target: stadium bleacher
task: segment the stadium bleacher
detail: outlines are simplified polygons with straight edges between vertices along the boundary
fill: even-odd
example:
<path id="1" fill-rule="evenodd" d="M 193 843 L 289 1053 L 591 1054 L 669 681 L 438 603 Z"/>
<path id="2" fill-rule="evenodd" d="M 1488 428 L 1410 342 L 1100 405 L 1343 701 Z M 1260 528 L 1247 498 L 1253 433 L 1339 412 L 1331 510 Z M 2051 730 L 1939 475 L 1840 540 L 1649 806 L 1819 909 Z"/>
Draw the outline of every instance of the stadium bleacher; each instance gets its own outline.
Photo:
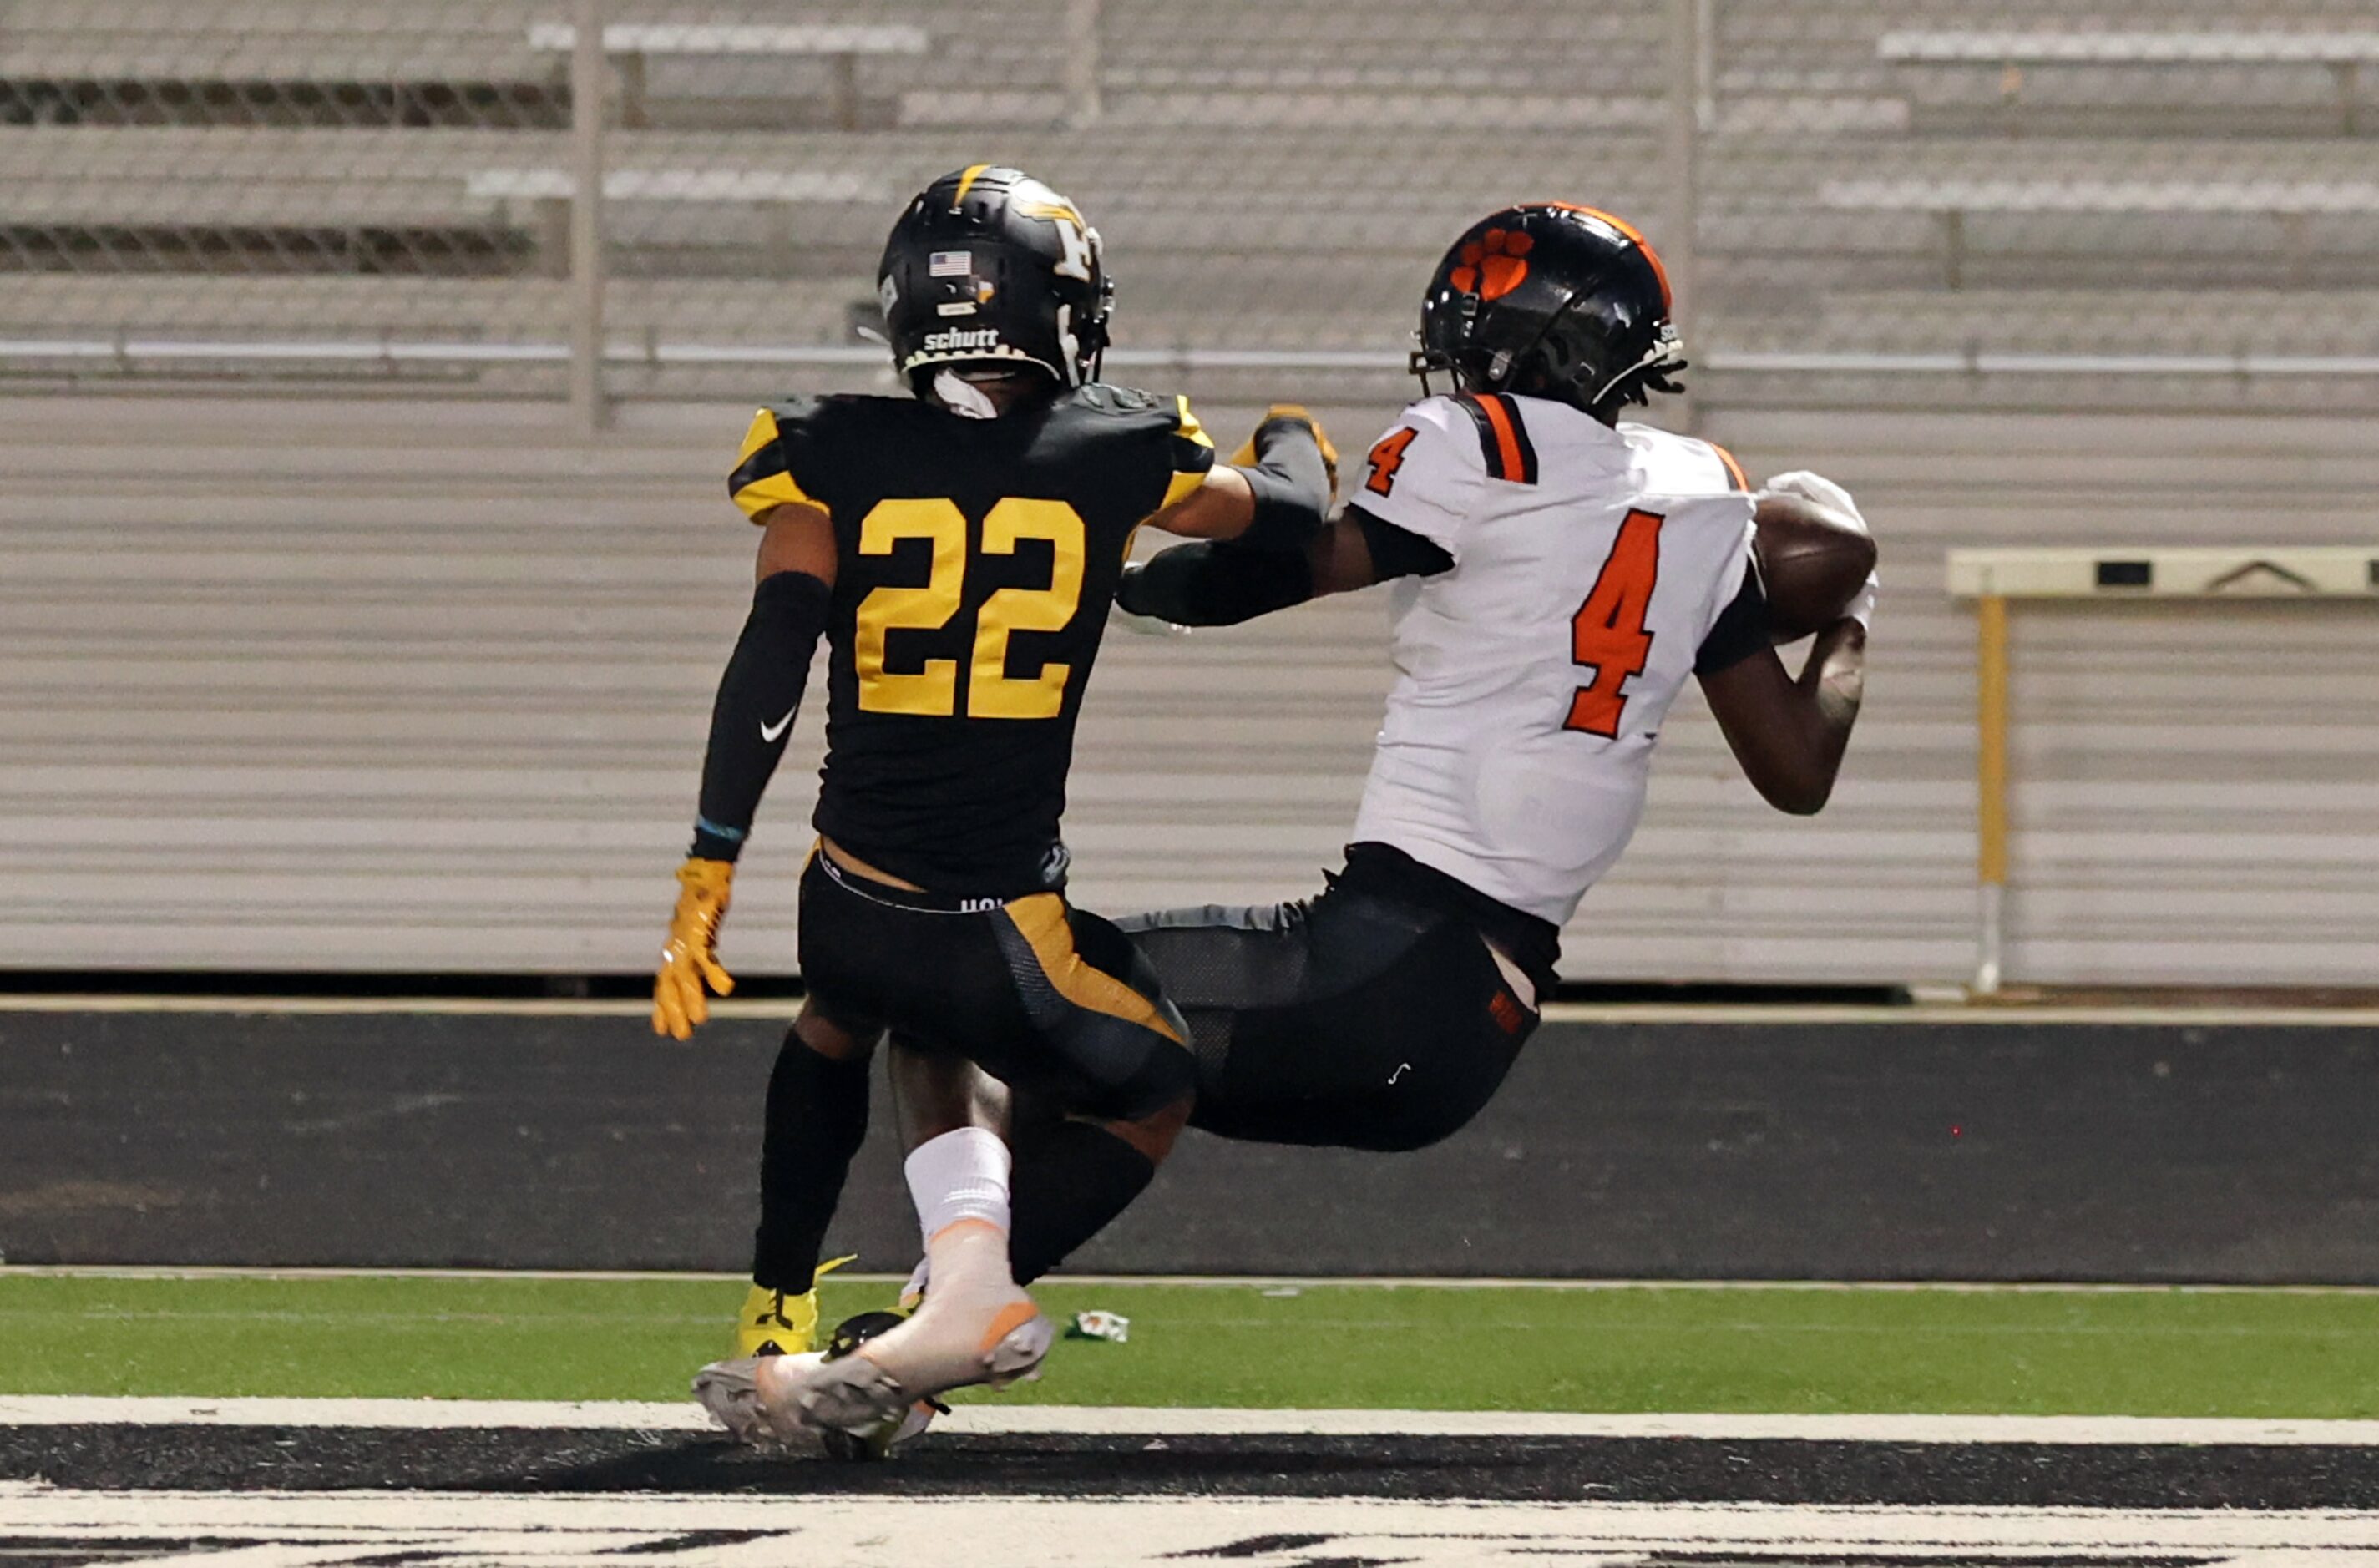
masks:
<path id="1" fill-rule="evenodd" d="M 1047 171 L 1105 223 L 1136 331 L 1151 344 L 1393 351 L 1412 281 L 1443 235 L 1486 198 L 1554 190 L 1639 213 L 1664 213 L 1665 6 L 1510 4 L 1447 30 L 1436 6 L 1287 7 L 1242 0 L 1107 0 L 1087 39 L 1068 0 L 1007 0 L 964 10 L 900 0 L 858 8 L 656 4 L 614 8 L 605 229 L 614 320 L 657 343 L 738 332 L 786 344 L 850 343 L 884 205 L 935 171 L 990 152 Z M 2073 343 L 2091 352 L 2179 355 L 2234 337 L 2221 312 L 2139 308 L 2175 291 L 2299 287 L 2338 297 L 2329 342 L 2366 352 L 2379 198 L 2369 179 L 2367 6 L 2285 0 L 2241 22 L 2234 7 L 2181 0 L 2073 9 L 2025 0 L 1989 11 L 1910 0 L 1720 2 L 1708 42 L 1695 250 L 1706 368 L 1734 348 L 1842 353 L 1881 335 L 1863 302 L 1889 295 L 1894 341 L 1944 351 L 2032 332 L 2029 292 L 2095 291 Z M 525 340 L 567 324 L 568 8 L 542 3 L 164 6 L 143 0 L 27 0 L 0 27 L 0 178 L 12 193 L 0 266 L 13 274 L 0 339 L 187 328 Z M 2178 203 L 2212 218 L 2180 249 L 2162 222 Z M 1983 316 L 1960 298 L 1980 289 L 2001 308 Z"/>
<path id="2" fill-rule="evenodd" d="M 1967 962 L 1972 624 L 1934 585 L 1950 544 L 2241 537 L 2252 515 L 2308 542 L 2367 535 L 2368 411 L 2379 392 L 2379 237 L 2368 116 L 2343 117 L 2325 41 L 2369 31 L 2367 0 L 2100 0 L 2082 9 L 2041 0 L 1712 0 L 1698 82 L 1693 231 L 1679 232 L 1668 4 L 1519 0 L 1447 19 L 1425 0 L 1002 0 L 773 5 L 616 0 L 605 23 L 647 43 L 638 84 L 613 65 L 602 162 L 608 430 L 589 448 L 559 415 L 581 302 L 567 244 L 577 178 L 562 0 L 17 0 L 0 9 L 0 370 L 15 406 L 16 616 L 41 657 L 120 616 L 123 645 L 26 683 L 12 732 L 47 759 L 0 779 L 0 816 L 31 847 L 103 831 L 57 822 L 51 771 L 91 762 L 67 716 L 171 686 L 147 783 L 99 812 L 198 820 L 187 857 L 221 911 L 296 899 L 308 962 L 394 963 L 368 910 L 325 912 L 239 839 L 250 768 L 320 750 L 319 715 L 371 766 L 496 768 L 521 795 L 583 793 L 610 867 L 591 907 L 578 861 L 553 858 L 511 961 L 567 969 L 643 950 L 649 917 L 630 887 L 682 790 L 679 765 L 589 769 L 704 705 L 718 628 L 589 618 L 590 575 L 551 583 L 525 564 L 572 547 L 629 602 L 694 551 L 722 583 L 749 569 L 741 535 L 654 531 L 716 507 L 716 447 L 757 392 L 877 384 L 871 272 L 890 206 L 936 173 L 990 157 L 1042 171 L 1102 224 L 1120 289 L 1118 377 L 1192 393 L 1218 430 L 1280 394 L 1313 400 L 1353 447 L 1411 387 L 1402 367 L 1418 284 L 1447 237 L 1493 201 L 1557 195 L 1630 212 L 1690 265 L 1690 383 L 1746 464 L 1827 466 L 1888 513 L 1893 663 L 1848 797 L 1813 838 L 1743 825 L 1740 784 L 1689 759 L 1655 797 L 1642 856 L 1596 897 L 1607 924 L 1579 952 L 1601 974 L 1957 975 Z M 1377 702 L 1368 607 L 1265 633 L 1114 655 L 1115 729 L 1087 730 L 1079 845 L 1116 908 L 1297 886 L 1334 848 Z M 2058 713 L 2028 712 L 2018 742 L 2071 833 L 2027 824 L 2017 937 L 2030 973 L 2180 972 L 2245 952 L 2265 971 L 2328 981 L 2364 960 L 2317 930 L 2279 957 L 2280 895 L 2204 866 L 2228 841 L 2180 796 L 2150 845 L 2119 844 L 2141 779 L 2228 789 L 2238 734 L 2192 681 L 2138 684 L 2185 656 L 2165 627 L 2075 627 L 2047 612 L 2022 644 Z M 2271 718 L 2253 742 L 2317 781 L 2273 856 L 2279 882 L 2361 877 L 2371 855 L 2365 766 L 2368 647 L 2340 623 L 2242 620 L 2187 633 L 2231 701 L 2262 711 L 2253 662 L 2276 640 L 2322 669 L 2335 716 Z M 483 951 L 477 883 L 415 840 L 414 804 L 350 803 L 345 775 L 275 802 L 429 911 L 398 957 L 449 965 Z M 87 572 L 91 474 L 116 474 L 115 393 L 166 390 L 175 428 L 143 427 L 154 525 L 129 549 L 175 576 L 127 602 L 117 571 Z M 2304 60 L 1987 59 L 1892 42 L 1991 36 L 2303 38 Z M 325 593 L 355 607 L 344 642 L 326 620 L 305 657 L 344 660 L 338 692 L 284 691 L 257 623 Z M 419 660 L 512 655 L 519 616 L 586 645 L 519 666 L 475 708 Z M 250 928 L 242 913 L 170 932 L 128 923 L 108 958 L 202 962 Z M 526 574 L 470 621 L 452 587 L 476 550 Z M 922 53 L 814 52 L 839 28 L 924 40 Z M 1841 909 L 1805 940 L 1771 928 L 1816 887 Z M 2111 936 L 2103 902 L 2151 884 L 2173 895 Z M 1272 683 L 1185 700 L 1179 662 Z M 2156 410 L 2282 415 L 2248 431 L 2144 418 Z M 752 895 L 747 930 L 783 920 L 783 889 Z M 46 933 L 38 884 L 0 917 Z M 1681 727 L 1676 750 L 1722 764 L 1705 728 Z M 1242 779 L 1259 778 L 1271 817 L 1250 828 Z M 331 420 L 284 455 L 283 419 Z M 151 887 L 130 870 L 113 899 L 136 912 Z M 253 588 L 217 583 L 219 558 L 255 572 Z M 234 781 L 183 785 L 202 754 Z M 657 656 L 669 694 L 637 696 Z M 1950 269 L 1941 213 L 1962 213 Z"/>

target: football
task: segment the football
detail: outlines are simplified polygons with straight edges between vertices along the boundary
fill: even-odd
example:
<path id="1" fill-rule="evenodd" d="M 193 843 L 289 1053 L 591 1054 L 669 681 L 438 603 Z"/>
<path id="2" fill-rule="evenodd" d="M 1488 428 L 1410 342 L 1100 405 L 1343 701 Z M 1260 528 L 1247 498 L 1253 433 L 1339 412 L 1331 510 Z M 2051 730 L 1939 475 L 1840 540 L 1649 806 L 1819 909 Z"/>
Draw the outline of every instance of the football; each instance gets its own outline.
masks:
<path id="1" fill-rule="evenodd" d="M 1770 609 L 1775 642 L 1782 644 L 1808 636 L 1837 621 L 1876 567 L 1877 549 L 1873 538 L 1856 517 L 1806 498 L 1787 493 L 1763 493 L 1756 499 L 1755 553 Z"/>

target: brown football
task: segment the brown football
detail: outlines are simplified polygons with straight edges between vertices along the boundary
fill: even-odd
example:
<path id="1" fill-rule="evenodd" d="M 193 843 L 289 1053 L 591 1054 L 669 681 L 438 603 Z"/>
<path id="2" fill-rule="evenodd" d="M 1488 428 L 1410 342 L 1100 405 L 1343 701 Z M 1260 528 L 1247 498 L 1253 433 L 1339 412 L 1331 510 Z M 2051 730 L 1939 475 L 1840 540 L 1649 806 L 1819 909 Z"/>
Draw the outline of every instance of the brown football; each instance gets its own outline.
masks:
<path id="1" fill-rule="evenodd" d="M 1793 493 L 1763 493 L 1757 498 L 1755 550 L 1769 604 L 1775 642 L 1782 644 L 1808 636 L 1836 621 L 1860 590 L 1878 561 L 1876 544 L 1859 520 L 1838 510 Z"/>

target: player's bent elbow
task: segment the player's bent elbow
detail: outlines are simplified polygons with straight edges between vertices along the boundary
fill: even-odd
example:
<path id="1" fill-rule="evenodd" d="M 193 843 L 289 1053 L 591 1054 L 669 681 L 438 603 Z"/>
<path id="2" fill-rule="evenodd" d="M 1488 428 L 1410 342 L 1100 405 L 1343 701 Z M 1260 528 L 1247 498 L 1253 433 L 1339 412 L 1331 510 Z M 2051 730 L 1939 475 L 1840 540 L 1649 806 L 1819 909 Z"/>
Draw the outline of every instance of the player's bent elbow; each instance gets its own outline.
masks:
<path id="1" fill-rule="evenodd" d="M 1783 813 L 1798 816 L 1812 816 L 1821 813 L 1830 797 L 1834 778 L 1830 775 L 1822 778 L 1800 779 L 1779 787 L 1763 788 L 1762 793 L 1771 805 Z"/>
<path id="2" fill-rule="evenodd" d="M 1817 815 L 1829 802 L 1836 777 L 1835 770 L 1810 766 L 1771 767 L 1750 771 L 1751 782 L 1768 803 L 1781 812 L 1798 816 Z"/>

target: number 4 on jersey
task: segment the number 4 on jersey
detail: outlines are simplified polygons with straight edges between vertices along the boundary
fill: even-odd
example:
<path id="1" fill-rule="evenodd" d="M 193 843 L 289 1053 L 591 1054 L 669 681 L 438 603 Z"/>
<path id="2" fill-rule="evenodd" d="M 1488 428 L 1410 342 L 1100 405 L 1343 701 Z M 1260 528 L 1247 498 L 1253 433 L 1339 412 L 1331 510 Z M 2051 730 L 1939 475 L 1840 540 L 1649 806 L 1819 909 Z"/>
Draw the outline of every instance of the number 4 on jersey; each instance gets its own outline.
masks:
<path id="1" fill-rule="evenodd" d="M 1367 460 L 1370 472 L 1364 488 L 1371 493 L 1384 497 L 1392 493 L 1397 473 L 1404 462 L 1406 451 L 1419 435 L 1418 429 L 1408 427 L 1398 428 L 1382 439 L 1370 452 Z"/>
<path id="2" fill-rule="evenodd" d="M 1658 576 L 1660 516 L 1636 509 L 1624 517 L 1611 553 L 1588 597 L 1572 620 L 1572 657 L 1575 664 L 1594 669 L 1591 682 L 1576 690 L 1564 728 L 1612 740 L 1618 736 L 1626 698 L 1622 690 L 1627 679 L 1645 670 L 1654 636 L 1644 627 Z"/>

